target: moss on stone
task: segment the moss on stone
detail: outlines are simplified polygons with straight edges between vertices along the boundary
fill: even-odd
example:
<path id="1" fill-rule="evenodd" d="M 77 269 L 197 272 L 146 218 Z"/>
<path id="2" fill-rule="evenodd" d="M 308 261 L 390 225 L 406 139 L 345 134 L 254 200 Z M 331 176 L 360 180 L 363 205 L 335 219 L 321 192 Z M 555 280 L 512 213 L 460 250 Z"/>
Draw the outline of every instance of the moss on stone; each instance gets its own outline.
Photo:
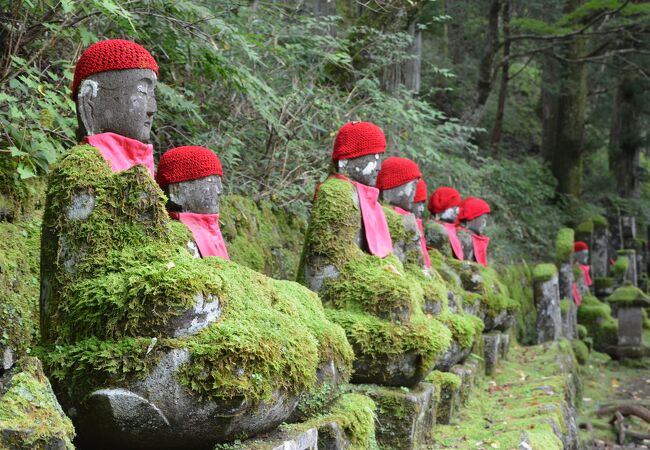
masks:
<path id="1" fill-rule="evenodd" d="M 618 323 L 611 315 L 611 309 L 609 305 L 600 301 L 595 297 L 588 295 L 583 298 L 577 313 L 577 318 L 580 325 L 584 325 L 587 328 L 589 336 L 593 337 L 594 348 L 599 351 L 605 351 L 611 346 L 616 345 L 618 332 Z"/>
<path id="2" fill-rule="evenodd" d="M 587 346 L 583 341 L 577 339 L 573 339 L 571 343 L 574 355 L 575 355 L 576 359 L 580 365 L 584 365 L 587 363 L 589 355 L 589 350 Z"/>
<path id="3" fill-rule="evenodd" d="M 404 241 L 409 238 L 407 231 L 403 225 L 402 216 L 397 213 L 393 208 L 389 206 L 384 204 L 383 209 L 386 219 L 389 231 L 394 244 L 401 241 Z"/>
<path id="4" fill-rule="evenodd" d="M 594 225 L 593 220 L 589 219 L 582 222 L 578 225 L 575 228 L 575 233 L 578 234 L 589 234 L 593 233 Z"/>
<path id="5" fill-rule="evenodd" d="M 593 225 L 594 229 L 599 229 L 608 228 L 608 222 L 606 218 L 604 216 L 600 215 L 596 215 L 591 217 L 591 221 Z"/>
<path id="6" fill-rule="evenodd" d="M 27 357 L 20 360 L 12 371 L 13 375 L 6 391 L 0 395 L 0 431 L 0 448 L 62 448 L 73 449 L 72 440 L 75 434 L 72 422 L 63 413 L 53 393 L 48 380 L 43 373 L 38 359 L 31 357 Z"/>
<path id="7" fill-rule="evenodd" d="M 482 304 L 488 315 L 495 317 L 500 313 L 505 311 L 514 312 L 518 310 L 519 306 L 515 299 L 511 298 L 507 286 L 501 281 L 499 273 L 491 266 L 486 267 L 477 265 L 482 281 L 480 291 Z"/>
<path id="8" fill-rule="evenodd" d="M 611 271 L 615 276 L 620 277 L 624 276 L 628 270 L 629 266 L 629 258 L 626 256 L 618 256 L 615 262 L 611 267 Z"/>
<path id="9" fill-rule="evenodd" d="M 436 388 L 436 393 L 439 394 L 440 390 L 446 388 L 459 389 L 461 385 L 462 381 L 460 377 L 456 374 L 449 372 L 433 371 L 427 377 L 425 381 L 433 384 Z"/>
<path id="10" fill-rule="evenodd" d="M 614 278 L 610 277 L 595 277 L 593 281 L 594 281 L 594 283 L 595 289 L 599 291 L 613 287 L 614 282 Z"/>
<path id="11" fill-rule="evenodd" d="M 501 278 L 503 283 L 507 286 L 511 297 L 518 306 L 517 312 L 515 316 L 515 329 L 517 341 L 526 345 L 530 345 L 536 342 L 537 336 L 536 327 L 537 315 L 537 311 L 534 300 L 533 283 L 533 270 L 523 262 L 522 264 L 506 266 Z"/>
<path id="12" fill-rule="evenodd" d="M 341 364 L 344 375 L 350 371 L 350 347 L 346 346 L 340 329 L 326 319 L 316 297 L 297 284 L 278 283 L 244 266 L 216 258 L 193 259 L 185 247 L 191 235 L 181 223 L 169 220 L 164 208 L 165 198 L 155 182 L 141 165 L 115 175 L 95 148 L 84 145 L 73 148 L 52 173 L 48 189 L 48 201 L 43 228 L 65 238 L 67 254 L 75 256 L 73 270 L 68 269 L 61 254 L 49 254 L 52 294 L 49 310 L 48 345 L 42 352 L 47 371 L 71 389 L 104 387 L 114 381 L 141 378 L 155 365 L 160 355 L 170 349 L 183 348 L 190 352 L 190 363 L 180 367 L 177 376 L 180 382 L 202 397 L 225 399 L 241 397 L 251 402 L 267 399 L 278 389 L 298 395 L 313 388 L 320 359 L 330 357 Z M 194 305 L 198 294 L 216 296 L 220 301 L 221 317 L 194 336 L 173 338 L 163 332 L 168 321 Z M 84 221 L 73 220 L 65 213 L 77 194 L 87 194 L 95 198 L 95 207 Z"/>
<path id="13" fill-rule="evenodd" d="M 578 336 L 580 340 L 582 340 L 588 337 L 588 329 L 583 325 L 579 325 L 577 326 Z"/>
<path id="14" fill-rule="evenodd" d="M 565 299 L 561 299 L 560 302 L 560 310 L 562 315 L 565 316 L 569 311 L 571 307 L 571 300 Z"/>
<path id="15" fill-rule="evenodd" d="M 611 303 L 617 303 L 621 304 L 633 302 L 637 301 L 642 302 L 649 306 L 650 306 L 650 297 L 647 295 L 640 289 L 630 284 L 626 284 L 616 289 L 608 298 L 607 296 L 607 301 Z"/>
<path id="16" fill-rule="evenodd" d="M 482 320 L 476 316 L 462 312 L 454 313 L 447 311 L 438 316 L 439 320 L 447 326 L 451 332 L 453 340 L 459 344 L 462 348 L 468 348 L 472 346 L 475 338 L 484 330 L 484 324 Z"/>
<path id="17" fill-rule="evenodd" d="M 558 273 L 555 264 L 546 263 L 544 264 L 539 264 L 534 267 L 532 276 L 534 281 L 541 282 L 547 281 L 549 280 Z"/>
<path id="18" fill-rule="evenodd" d="M 446 257 L 452 257 L 453 255 L 452 250 L 446 230 L 442 224 L 433 220 L 427 220 L 424 225 L 424 231 L 428 247 L 432 247 Z"/>
<path id="19" fill-rule="evenodd" d="M 277 279 L 294 279 L 304 239 L 306 224 L 302 219 L 280 208 L 275 208 L 269 203 L 264 201 L 256 202 L 249 198 L 236 195 L 228 195 L 221 198 L 220 215 L 221 229 L 227 244 L 231 260 Z"/>
<path id="20" fill-rule="evenodd" d="M 0 297 L 1 301 L 0 314 L 0 347 L 11 347 L 16 351 L 18 356 L 23 355 L 36 339 L 38 335 L 39 321 L 38 311 L 39 301 L 40 219 L 34 218 L 28 221 L 14 224 L 6 223 L 0 223 L 0 286 Z"/>
<path id="21" fill-rule="evenodd" d="M 556 262 L 567 262 L 573 252 L 574 241 L 575 235 L 574 230 L 569 228 L 563 228 L 558 231 L 555 242 L 556 258 Z"/>

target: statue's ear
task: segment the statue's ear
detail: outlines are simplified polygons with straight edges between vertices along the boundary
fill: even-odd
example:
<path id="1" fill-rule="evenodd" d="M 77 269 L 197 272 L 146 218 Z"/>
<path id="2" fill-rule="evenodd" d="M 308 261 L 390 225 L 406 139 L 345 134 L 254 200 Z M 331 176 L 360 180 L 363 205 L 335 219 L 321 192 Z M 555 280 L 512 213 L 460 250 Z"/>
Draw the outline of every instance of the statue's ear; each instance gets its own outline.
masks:
<path id="1" fill-rule="evenodd" d="M 85 79 L 79 88 L 77 96 L 77 102 L 78 116 L 87 135 L 95 134 L 95 128 L 94 103 L 98 90 L 98 84 L 95 80 Z"/>

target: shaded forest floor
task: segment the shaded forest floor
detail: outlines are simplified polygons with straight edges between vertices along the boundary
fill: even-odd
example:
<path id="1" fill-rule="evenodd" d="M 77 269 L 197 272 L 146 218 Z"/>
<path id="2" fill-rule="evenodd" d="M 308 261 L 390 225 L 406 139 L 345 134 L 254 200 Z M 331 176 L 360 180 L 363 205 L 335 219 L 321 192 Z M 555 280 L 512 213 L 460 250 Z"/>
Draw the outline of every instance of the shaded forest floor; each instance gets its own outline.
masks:
<path id="1" fill-rule="evenodd" d="M 611 413 L 597 418 L 596 411 L 601 408 L 621 404 L 634 404 L 650 409 L 650 358 L 646 358 L 640 361 L 627 361 L 621 362 L 612 360 L 606 355 L 598 353 L 592 353 L 583 371 L 583 397 L 582 406 L 579 412 L 578 423 L 583 424 L 581 431 L 581 439 L 587 449 L 650 449 L 650 442 L 633 442 L 628 438 L 623 446 L 616 445 L 617 437 L 614 427 L 609 423 L 613 416 Z M 624 422 L 629 425 L 629 429 L 650 435 L 650 424 L 630 415 Z M 650 345 L 650 331 L 645 330 L 644 341 L 645 346 Z"/>

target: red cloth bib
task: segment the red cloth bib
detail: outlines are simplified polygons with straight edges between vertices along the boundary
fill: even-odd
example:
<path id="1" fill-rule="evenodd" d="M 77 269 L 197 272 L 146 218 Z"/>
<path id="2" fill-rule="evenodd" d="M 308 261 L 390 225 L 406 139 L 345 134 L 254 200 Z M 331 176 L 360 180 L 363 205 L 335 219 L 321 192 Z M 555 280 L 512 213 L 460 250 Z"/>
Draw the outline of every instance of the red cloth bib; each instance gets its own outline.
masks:
<path id="1" fill-rule="evenodd" d="M 487 250 L 490 238 L 486 236 L 482 236 L 472 233 L 474 256 L 478 263 L 484 266 L 488 266 L 487 255 Z"/>
<path id="2" fill-rule="evenodd" d="M 581 263 L 580 267 L 583 273 L 584 278 L 586 286 L 591 286 L 592 284 L 592 280 L 590 276 L 590 266 L 588 265 L 582 265 Z"/>
<path id="3" fill-rule="evenodd" d="M 100 153 L 110 165 L 113 172 L 118 172 L 126 170 L 138 164 L 143 165 L 147 168 L 151 176 L 154 176 L 153 146 L 148 144 L 110 132 L 107 132 L 85 137 L 82 142 L 87 143 L 99 149 Z"/>
<path id="4" fill-rule="evenodd" d="M 446 222 L 439 221 L 438 223 L 442 224 L 445 229 L 451 245 L 453 252 L 457 259 L 463 261 L 464 257 L 462 246 L 456 232 L 456 228 L 455 224 Z"/>
<path id="5" fill-rule="evenodd" d="M 575 282 L 572 285 L 573 301 L 574 299 L 575 304 L 579 306 L 581 303 L 581 296 L 578 290 L 577 285 Z"/>
<path id="6" fill-rule="evenodd" d="M 170 217 L 180 221 L 188 227 L 192 233 L 194 240 L 198 247 L 202 257 L 215 256 L 221 257 L 222 259 L 229 260 L 228 252 L 219 227 L 219 214 L 204 214 L 169 212 Z"/>
<path id="7" fill-rule="evenodd" d="M 366 240 L 370 253 L 381 258 L 385 257 L 392 252 L 392 241 L 385 216 L 381 204 L 378 202 L 379 190 L 373 187 L 367 186 L 351 180 L 340 174 L 332 174 L 327 178 L 335 178 L 347 181 L 354 185 L 358 194 L 360 207 Z M 316 200 L 320 185 L 319 183 L 314 194 L 314 200 Z"/>
<path id="8" fill-rule="evenodd" d="M 422 220 L 417 218 L 416 221 L 420 234 L 420 240 L 421 252 L 423 256 L 424 263 L 426 268 L 431 268 L 431 263 L 430 259 L 426 245 L 426 241 L 424 236 Z M 411 213 L 397 206 L 393 206 L 393 208 L 398 214 L 403 216 Z"/>

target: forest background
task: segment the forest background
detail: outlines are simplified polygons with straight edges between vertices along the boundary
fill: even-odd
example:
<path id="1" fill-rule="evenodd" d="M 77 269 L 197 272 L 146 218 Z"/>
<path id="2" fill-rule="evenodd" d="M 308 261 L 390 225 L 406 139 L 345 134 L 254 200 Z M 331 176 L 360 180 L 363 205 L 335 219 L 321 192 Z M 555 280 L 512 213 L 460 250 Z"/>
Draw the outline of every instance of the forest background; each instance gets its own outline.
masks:
<path id="1" fill-rule="evenodd" d="M 340 126 L 349 120 L 370 120 L 384 128 L 388 139 L 388 154 L 410 157 L 419 163 L 430 191 L 441 185 L 453 185 L 465 196 L 480 196 L 492 204 L 493 218 L 487 232 L 494 240 L 494 255 L 506 263 L 550 257 L 555 233 L 561 226 L 574 226 L 594 214 L 626 213 L 636 216 L 642 231 L 650 221 L 650 170 L 648 134 L 650 111 L 650 3 L 627 0 L 320 0 L 286 1 L 156 0 L 16 1 L 0 0 L 0 219 L 16 220 L 41 204 L 47 170 L 75 144 L 76 120 L 70 88 L 74 63 L 87 46 L 104 37 L 135 40 L 150 50 L 159 63 L 158 110 L 152 131 L 157 156 L 175 145 L 204 145 L 214 150 L 224 162 L 226 192 L 270 200 L 306 218 L 315 185 L 328 174 L 333 137 Z"/>

